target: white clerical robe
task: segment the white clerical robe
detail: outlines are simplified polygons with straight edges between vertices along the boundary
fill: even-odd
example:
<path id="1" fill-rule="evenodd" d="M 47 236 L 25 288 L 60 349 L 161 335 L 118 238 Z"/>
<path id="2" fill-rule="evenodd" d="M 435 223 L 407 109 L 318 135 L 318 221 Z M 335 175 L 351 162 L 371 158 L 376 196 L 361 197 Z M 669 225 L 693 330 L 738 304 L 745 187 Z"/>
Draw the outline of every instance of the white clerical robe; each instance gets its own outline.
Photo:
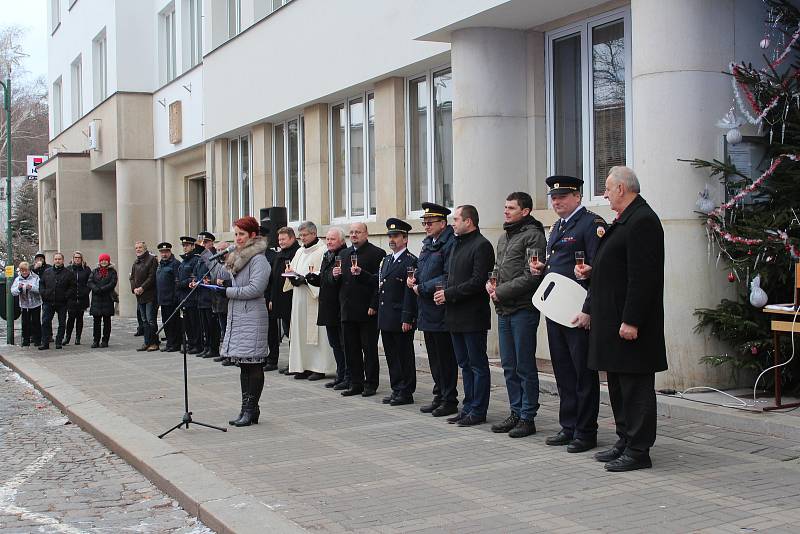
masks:
<path id="1" fill-rule="evenodd" d="M 288 279 L 284 283 L 283 292 L 293 289 L 290 331 L 289 360 L 289 372 L 296 373 L 307 371 L 328 374 L 333 374 L 336 370 L 334 355 L 328 342 L 325 326 L 317 326 L 319 288 L 307 284 L 297 287 L 292 287 Z M 319 273 L 323 257 L 327 249 L 324 241 L 320 241 L 310 248 L 300 247 L 291 262 L 291 271 L 303 275 L 313 271 Z"/>

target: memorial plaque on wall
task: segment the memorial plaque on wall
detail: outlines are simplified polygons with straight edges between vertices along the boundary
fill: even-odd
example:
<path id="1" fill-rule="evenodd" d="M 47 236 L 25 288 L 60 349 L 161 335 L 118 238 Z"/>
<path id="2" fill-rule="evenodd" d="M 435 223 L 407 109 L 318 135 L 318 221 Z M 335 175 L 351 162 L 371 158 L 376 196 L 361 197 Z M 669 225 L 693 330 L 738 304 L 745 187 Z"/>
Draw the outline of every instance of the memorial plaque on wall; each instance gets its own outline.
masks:
<path id="1" fill-rule="evenodd" d="M 172 102 L 169 106 L 169 139 L 170 143 L 175 144 L 180 143 L 182 139 L 182 106 L 180 100 Z"/>

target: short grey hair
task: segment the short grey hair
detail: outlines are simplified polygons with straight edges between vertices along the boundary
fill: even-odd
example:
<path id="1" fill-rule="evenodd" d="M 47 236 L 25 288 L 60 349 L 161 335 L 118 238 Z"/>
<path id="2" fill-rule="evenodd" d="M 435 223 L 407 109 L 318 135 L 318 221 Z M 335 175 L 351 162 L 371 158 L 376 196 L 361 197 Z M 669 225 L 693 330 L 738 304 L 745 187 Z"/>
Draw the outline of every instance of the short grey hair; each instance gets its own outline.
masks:
<path id="1" fill-rule="evenodd" d="M 617 182 L 623 184 L 627 192 L 640 193 L 640 185 L 637 177 L 633 169 L 625 166 L 613 166 L 609 171 L 608 176 Z"/>
<path id="2" fill-rule="evenodd" d="M 318 232 L 316 225 L 313 222 L 309 221 L 305 221 L 300 223 L 298 227 L 298 232 L 306 231 L 317 236 Z"/>
<path id="3" fill-rule="evenodd" d="M 338 238 L 342 241 L 345 241 L 346 237 L 346 235 L 344 231 L 341 227 L 335 226 L 333 226 L 328 229 L 327 233 L 329 233 L 334 232 Z"/>

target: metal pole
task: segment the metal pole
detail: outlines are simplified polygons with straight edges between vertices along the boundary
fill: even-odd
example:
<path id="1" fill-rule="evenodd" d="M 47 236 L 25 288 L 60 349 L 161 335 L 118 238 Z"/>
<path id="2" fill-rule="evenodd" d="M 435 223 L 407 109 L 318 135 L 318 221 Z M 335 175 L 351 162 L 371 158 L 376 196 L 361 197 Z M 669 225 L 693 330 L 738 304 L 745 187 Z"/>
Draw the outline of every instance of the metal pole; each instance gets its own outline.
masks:
<path id="1" fill-rule="evenodd" d="M 10 76 L 7 76 L 4 86 L 4 107 L 6 114 L 7 152 L 6 204 L 7 212 L 7 227 L 6 231 L 7 243 L 7 257 L 5 273 L 6 279 L 6 297 L 7 345 L 14 345 L 14 308 L 13 297 L 11 293 L 11 286 L 13 282 L 14 268 L 12 239 L 11 216 L 12 151 L 11 120 L 11 85 Z"/>

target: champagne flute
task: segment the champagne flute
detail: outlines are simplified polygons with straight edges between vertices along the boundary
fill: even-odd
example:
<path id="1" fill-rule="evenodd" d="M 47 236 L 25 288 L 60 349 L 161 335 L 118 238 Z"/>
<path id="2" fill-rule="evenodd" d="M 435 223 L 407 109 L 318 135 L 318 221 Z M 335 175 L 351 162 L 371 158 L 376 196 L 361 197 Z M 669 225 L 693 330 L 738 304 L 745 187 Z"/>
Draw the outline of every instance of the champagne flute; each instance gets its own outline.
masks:
<path id="1" fill-rule="evenodd" d="M 537 263 L 539 262 L 540 250 L 537 248 L 528 248 L 527 251 L 528 263 Z"/>
<path id="2" fill-rule="evenodd" d="M 495 269 L 490 272 L 489 273 L 489 280 L 493 287 L 497 287 L 498 277 L 498 271 L 499 270 Z"/>
<path id="3" fill-rule="evenodd" d="M 411 279 L 415 278 L 416 267 L 410 266 L 408 267 L 407 268 L 407 276 L 410 280 Z"/>
<path id="4" fill-rule="evenodd" d="M 358 265 L 358 259 L 357 255 L 351 255 L 350 260 L 351 258 L 351 263 L 352 267 L 357 267 Z"/>
<path id="5" fill-rule="evenodd" d="M 285 260 L 285 271 L 283 272 L 289 272 L 291 269 L 291 265 L 290 267 L 291 261 L 289 260 Z"/>
<path id="6" fill-rule="evenodd" d="M 308 273 L 313 273 L 315 270 L 315 265 L 313 263 L 308 265 Z"/>
<path id="7" fill-rule="evenodd" d="M 342 265 L 342 260 L 341 256 L 336 256 L 335 261 L 335 267 L 341 269 Z"/>
<path id="8" fill-rule="evenodd" d="M 585 252 L 581 250 L 582 251 L 576 251 L 575 254 L 575 258 L 576 266 L 583 265 L 584 265 L 585 261 Z M 584 279 L 583 275 L 578 277 L 575 277 L 579 280 L 580 280 Z"/>

